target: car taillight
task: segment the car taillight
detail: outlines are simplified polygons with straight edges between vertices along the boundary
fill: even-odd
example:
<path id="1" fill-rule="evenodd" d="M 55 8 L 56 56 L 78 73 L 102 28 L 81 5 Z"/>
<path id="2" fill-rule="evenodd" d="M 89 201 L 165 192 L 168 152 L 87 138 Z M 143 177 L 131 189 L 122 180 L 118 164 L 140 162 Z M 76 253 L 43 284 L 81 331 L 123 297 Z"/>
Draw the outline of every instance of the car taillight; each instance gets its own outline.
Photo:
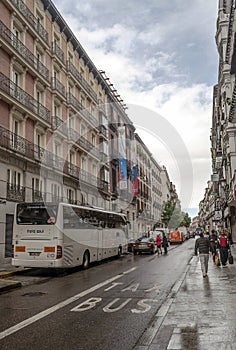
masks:
<path id="1" fill-rule="evenodd" d="M 150 243 L 148 243 L 147 246 L 150 247 L 153 245 Z"/>
<path id="2" fill-rule="evenodd" d="M 138 244 L 134 243 L 133 246 L 138 246 Z"/>
<path id="3" fill-rule="evenodd" d="M 56 259 L 58 259 L 62 258 L 62 246 L 59 246 L 58 244 L 57 248 L 57 252 Z"/>

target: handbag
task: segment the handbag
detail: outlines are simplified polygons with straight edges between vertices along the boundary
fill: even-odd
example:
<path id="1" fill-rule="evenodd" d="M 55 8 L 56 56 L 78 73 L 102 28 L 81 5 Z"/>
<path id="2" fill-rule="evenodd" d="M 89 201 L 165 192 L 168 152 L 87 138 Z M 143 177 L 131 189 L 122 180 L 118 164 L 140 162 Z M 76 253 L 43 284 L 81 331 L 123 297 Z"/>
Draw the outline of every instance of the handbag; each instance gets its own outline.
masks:
<path id="1" fill-rule="evenodd" d="M 228 253 L 228 260 L 229 264 L 233 264 L 234 263 L 234 259 L 232 255 L 231 250 L 229 250 Z"/>
<path id="2" fill-rule="evenodd" d="M 214 261 L 216 266 L 220 266 L 220 260 L 218 255 L 215 255 L 215 260 Z"/>

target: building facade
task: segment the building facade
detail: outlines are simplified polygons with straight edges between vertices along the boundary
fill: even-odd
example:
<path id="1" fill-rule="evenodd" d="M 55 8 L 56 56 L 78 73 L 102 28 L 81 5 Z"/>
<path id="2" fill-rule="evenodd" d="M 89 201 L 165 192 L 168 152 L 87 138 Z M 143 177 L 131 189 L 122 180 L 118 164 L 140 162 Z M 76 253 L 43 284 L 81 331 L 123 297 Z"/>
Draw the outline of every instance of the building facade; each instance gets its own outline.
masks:
<path id="1" fill-rule="evenodd" d="M 135 127 L 126 112 L 126 107 L 103 70 L 99 72 L 51 0 L 1 0 L 0 5 L 0 167 L 0 258 L 11 257 L 11 240 L 15 203 L 29 201 L 63 201 L 76 204 L 92 205 L 112 210 L 124 212 L 128 218 L 132 235 L 150 228 L 158 217 L 161 198 L 160 167 L 154 160 L 146 147 L 135 134 Z M 152 190 L 155 195 L 154 203 L 158 208 L 154 210 L 152 206 Z M 135 180 L 139 187 L 134 189 L 134 169 L 138 175 Z M 133 146 L 137 141 L 138 147 L 133 150 Z M 142 219 L 139 214 L 146 213 Z"/>
<path id="2" fill-rule="evenodd" d="M 211 228 L 218 228 L 225 227 L 232 231 L 235 236 L 236 224 L 235 214 L 236 200 L 236 179 L 235 175 L 236 165 L 236 84 L 235 76 L 236 72 L 236 23 L 235 0 L 219 0 L 216 36 L 216 41 L 219 57 L 218 82 L 214 87 L 213 94 L 212 124 L 211 135 L 211 145 L 212 167 L 211 185 L 208 184 L 203 202 L 200 207 L 200 216 L 203 217 L 203 207 L 206 212 L 204 214 L 206 223 L 208 222 Z"/>

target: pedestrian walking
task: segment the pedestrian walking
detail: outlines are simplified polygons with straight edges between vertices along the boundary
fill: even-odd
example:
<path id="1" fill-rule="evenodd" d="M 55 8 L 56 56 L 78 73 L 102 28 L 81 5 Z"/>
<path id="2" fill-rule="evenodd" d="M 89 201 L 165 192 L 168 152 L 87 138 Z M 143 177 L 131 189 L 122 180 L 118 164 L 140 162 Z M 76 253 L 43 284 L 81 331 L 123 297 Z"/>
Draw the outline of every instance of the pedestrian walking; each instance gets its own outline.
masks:
<path id="1" fill-rule="evenodd" d="M 201 269 L 202 271 L 203 277 L 206 277 L 208 272 L 209 250 L 210 252 L 210 242 L 208 238 L 209 237 L 204 237 L 204 235 L 202 231 L 200 234 L 200 237 L 196 240 L 195 245 L 195 255 L 198 255 L 199 252 L 199 257 L 201 265 Z"/>
<path id="2" fill-rule="evenodd" d="M 164 249 L 164 253 L 167 254 L 168 242 L 167 238 L 164 232 L 163 234 L 162 242 L 162 246 Z"/>
<path id="3" fill-rule="evenodd" d="M 162 243 L 161 238 L 159 233 L 156 237 L 156 243 L 158 256 L 160 254 L 162 254 L 162 248 L 161 250 Z"/>
<path id="4" fill-rule="evenodd" d="M 229 244 L 226 234 L 227 233 L 223 230 L 222 229 L 220 236 L 218 240 L 218 246 L 220 253 L 220 258 L 222 266 L 226 266 L 226 265 L 228 258 L 228 251 L 230 247 Z"/>
<path id="5" fill-rule="evenodd" d="M 226 230 L 226 234 L 228 239 L 228 242 L 230 246 L 233 244 L 232 235 L 231 231 Z"/>
<path id="6" fill-rule="evenodd" d="M 217 253 L 217 234 L 215 230 L 213 229 L 212 229 L 210 237 L 210 249 L 212 254 L 213 262 L 215 262 L 215 257 Z"/>

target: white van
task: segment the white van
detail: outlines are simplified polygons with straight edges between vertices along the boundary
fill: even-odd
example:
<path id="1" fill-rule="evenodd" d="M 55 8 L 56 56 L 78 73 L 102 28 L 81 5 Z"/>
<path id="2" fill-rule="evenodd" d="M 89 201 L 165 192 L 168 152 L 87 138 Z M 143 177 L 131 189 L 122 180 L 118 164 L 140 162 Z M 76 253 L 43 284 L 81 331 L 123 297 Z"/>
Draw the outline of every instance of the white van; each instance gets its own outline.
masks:
<path id="1" fill-rule="evenodd" d="M 158 228 L 153 231 L 150 231 L 149 233 L 150 237 L 154 239 L 155 242 L 156 240 L 156 238 L 159 233 L 162 241 L 163 238 L 163 236 L 164 232 L 167 238 L 168 241 L 169 239 L 169 229 L 167 228 Z"/>

